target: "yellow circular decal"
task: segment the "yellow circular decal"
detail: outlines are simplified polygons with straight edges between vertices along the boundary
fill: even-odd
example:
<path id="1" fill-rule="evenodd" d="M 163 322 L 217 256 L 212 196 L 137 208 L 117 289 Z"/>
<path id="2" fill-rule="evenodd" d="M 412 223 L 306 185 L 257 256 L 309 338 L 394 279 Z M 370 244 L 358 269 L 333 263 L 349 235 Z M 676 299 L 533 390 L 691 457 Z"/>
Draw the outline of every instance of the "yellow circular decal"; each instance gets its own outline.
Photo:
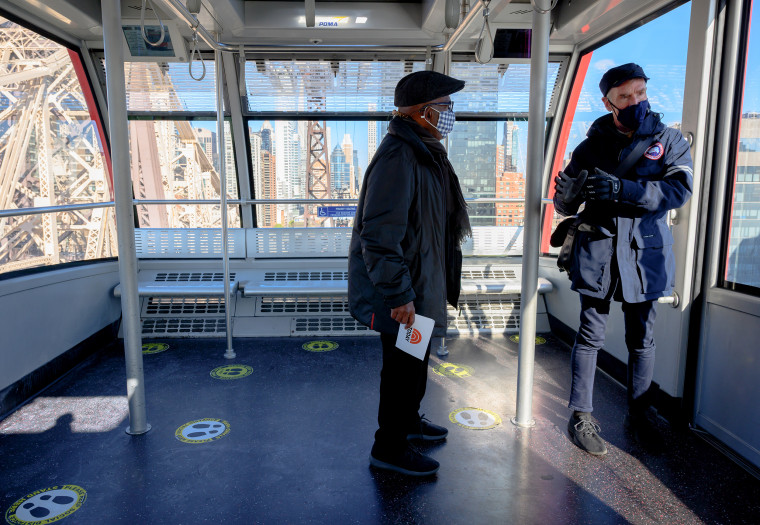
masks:
<path id="1" fill-rule="evenodd" d="M 444 362 L 432 368 L 436 374 L 447 377 L 459 377 L 461 378 L 471 376 L 473 372 L 472 368 L 464 365 L 448 362 Z"/>
<path id="2" fill-rule="evenodd" d="M 339 344 L 332 341 L 311 341 L 302 345 L 302 349 L 312 352 L 326 352 L 334 350 L 338 348 Z"/>
<path id="3" fill-rule="evenodd" d="M 165 351 L 169 348 L 169 345 L 165 343 L 147 343 L 142 345 L 142 354 L 152 354 L 159 353 Z"/>
<path id="4" fill-rule="evenodd" d="M 535 340 L 535 344 L 537 345 L 541 345 L 547 342 L 545 338 L 540 336 L 536 336 Z M 512 335 L 511 337 L 510 335 L 510 340 L 516 343 L 519 343 L 519 335 Z"/>
<path id="5" fill-rule="evenodd" d="M 468 429 L 481 430 L 491 429 L 501 424 L 501 418 L 496 413 L 483 409 L 471 407 L 465 407 L 454 411 L 450 413 L 449 418 L 451 422 Z"/>
<path id="6" fill-rule="evenodd" d="M 16 501 L 7 511 L 5 515 L 6 521 L 11 524 L 46 524 L 58 521 L 70 515 L 80 508 L 86 499 L 86 491 L 81 487 L 74 485 L 64 485 L 51 487 L 33 492 Z"/>
<path id="7" fill-rule="evenodd" d="M 252 366 L 239 364 L 240 365 L 228 365 L 215 368 L 210 373 L 211 377 L 222 380 L 231 380 L 246 377 L 252 374 L 253 370 Z"/>
<path id="8" fill-rule="evenodd" d="M 205 443 L 217 440 L 228 434 L 230 430 L 230 426 L 228 422 L 220 419 L 207 418 L 189 422 L 178 428 L 175 432 L 175 437 L 182 442 L 196 444 Z"/>

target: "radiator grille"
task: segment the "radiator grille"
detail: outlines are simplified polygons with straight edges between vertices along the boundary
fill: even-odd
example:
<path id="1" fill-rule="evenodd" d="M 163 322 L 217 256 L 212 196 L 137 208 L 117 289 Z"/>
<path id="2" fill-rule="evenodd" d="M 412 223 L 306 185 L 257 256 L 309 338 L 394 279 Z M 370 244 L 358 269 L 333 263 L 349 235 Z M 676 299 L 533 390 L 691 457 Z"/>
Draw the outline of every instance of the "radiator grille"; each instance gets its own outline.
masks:
<path id="1" fill-rule="evenodd" d="M 464 317 L 458 317 L 449 323 L 448 329 L 456 329 L 461 331 L 476 330 L 499 330 L 503 331 L 510 330 L 519 330 L 520 315 L 513 315 L 493 314 L 491 315 L 471 315 Z"/>
<path id="2" fill-rule="evenodd" d="M 302 335 L 308 335 L 312 334 L 317 335 L 335 335 L 355 333 L 373 333 L 369 329 L 350 317 L 315 317 L 311 318 L 296 318 L 293 320 L 292 329 L 293 334 Z"/>
<path id="3" fill-rule="evenodd" d="M 264 280 L 267 281 L 311 281 L 334 280 L 348 280 L 348 272 L 338 271 L 316 271 L 310 272 L 266 272 Z"/>
<path id="4" fill-rule="evenodd" d="M 511 269 L 463 269 L 462 274 L 462 279 L 515 279 L 516 275 L 515 271 Z"/>
<path id="5" fill-rule="evenodd" d="M 173 336 L 214 337 L 222 336 L 226 334 L 226 323 L 224 318 L 208 318 L 198 319 L 176 318 L 166 318 L 162 319 L 144 319 L 142 326 L 142 334 L 149 336 Z"/>
<path id="6" fill-rule="evenodd" d="M 331 297 L 262 297 L 259 304 L 257 314 L 273 314 L 310 313 L 317 314 L 322 313 L 331 314 L 336 313 L 341 314 L 348 313 L 348 301 L 346 297 Z"/>
<path id="7" fill-rule="evenodd" d="M 224 298 L 210 297 L 148 297 L 145 302 L 142 313 L 143 317 L 152 316 L 166 317 L 169 316 L 215 316 L 224 315 L 225 311 L 225 305 Z"/>
<path id="8" fill-rule="evenodd" d="M 460 315 L 477 314 L 481 312 L 498 312 L 507 313 L 520 310 L 520 297 L 516 295 L 510 296 L 498 296 L 478 295 L 474 297 L 470 296 L 464 296 L 464 299 L 459 301 L 459 305 Z"/>
<path id="9" fill-rule="evenodd" d="M 155 282 L 224 282 L 223 272 L 160 272 L 156 275 Z M 230 273 L 230 279 L 231 281 L 235 279 L 235 273 Z"/>

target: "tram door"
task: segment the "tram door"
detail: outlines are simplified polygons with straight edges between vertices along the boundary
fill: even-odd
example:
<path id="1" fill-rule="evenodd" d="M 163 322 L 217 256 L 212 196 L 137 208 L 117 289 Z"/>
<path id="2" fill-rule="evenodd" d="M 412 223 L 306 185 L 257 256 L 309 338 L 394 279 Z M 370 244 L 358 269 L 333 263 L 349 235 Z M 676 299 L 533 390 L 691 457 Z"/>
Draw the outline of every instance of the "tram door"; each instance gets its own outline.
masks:
<path id="1" fill-rule="evenodd" d="M 720 98 L 718 103 L 716 136 L 705 245 L 705 272 L 695 391 L 694 421 L 697 426 L 713 435 L 756 466 L 760 466 L 760 324 L 760 0 L 729 3 L 725 31 L 726 39 Z"/>

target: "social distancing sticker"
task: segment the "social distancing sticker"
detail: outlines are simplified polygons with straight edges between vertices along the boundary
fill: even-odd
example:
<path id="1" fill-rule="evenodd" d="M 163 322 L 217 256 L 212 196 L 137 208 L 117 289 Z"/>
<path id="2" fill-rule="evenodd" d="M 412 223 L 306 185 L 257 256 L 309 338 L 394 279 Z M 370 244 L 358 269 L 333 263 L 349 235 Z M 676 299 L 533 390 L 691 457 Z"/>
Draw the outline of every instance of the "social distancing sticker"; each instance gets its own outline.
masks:
<path id="1" fill-rule="evenodd" d="M 222 380 L 232 380 L 247 377 L 253 373 L 253 368 L 248 365 L 238 364 L 236 365 L 227 365 L 215 368 L 210 373 L 211 377 Z"/>
<path id="2" fill-rule="evenodd" d="M 545 338 L 540 336 L 536 336 L 535 339 L 535 344 L 537 345 L 541 345 L 546 343 L 546 339 Z M 512 335 L 511 337 L 510 335 L 510 340 L 516 343 L 519 343 L 519 335 Z"/>
<path id="3" fill-rule="evenodd" d="M 312 352 L 326 352 L 335 350 L 339 347 L 338 343 L 331 341 L 321 340 L 316 341 L 311 341 L 302 345 L 302 349 Z"/>
<path id="4" fill-rule="evenodd" d="M 142 354 L 154 354 L 163 352 L 169 349 L 169 345 L 165 343 L 146 343 L 142 345 Z"/>
<path id="5" fill-rule="evenodd" d="M 448 362 L 443 362 L 433 368 L 433 371 L 440 376 L 465 378 L 472 375 L 473 371 L 471 367 L 459 364 Z"/>
<path id="6" fill-rule="evenodd" d="M 499 415 L 491 411 L 483 409 L 471 407 L 464 407 L 456 410 L 450 413 L 449 418 L 450 421 L 466 429 L 481 430 L 491 429 L 501 424 L 501 419 Z"/>
<path id="7" fill-rule="evenodd" d="M 6 523 L 15 524 L 46 524 L 55 522 L 65 518 L 80 508 L 86 499 L 86 492 L 83 488 L 76 485 L 63 485 L 51 487 L 33 492 L 20 499 L 8 508 L 5 515 Z"/>
<path id="8" fill-rule="evenodd" d="M 230 426 L 228 422 L 220 419 L 207 418 L 189 422 L 178 428 L 175 432 L 175 437 L 182 442 L 195 444 L 206 443 L 219 439 L 228 434 L 230 430 Z"/>

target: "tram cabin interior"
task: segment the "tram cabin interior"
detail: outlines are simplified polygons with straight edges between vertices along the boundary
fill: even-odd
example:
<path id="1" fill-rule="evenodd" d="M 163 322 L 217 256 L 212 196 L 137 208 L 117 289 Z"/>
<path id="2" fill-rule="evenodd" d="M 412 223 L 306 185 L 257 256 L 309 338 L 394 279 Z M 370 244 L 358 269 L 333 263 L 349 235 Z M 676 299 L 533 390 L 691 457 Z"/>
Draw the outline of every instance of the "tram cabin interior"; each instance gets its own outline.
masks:
<path id="1" fill-rule="evenodd" d="M 760 523 L 760 110 L 760 14 L 755 0 L 353 0 L 349 1 L 179 0 L 0 0 L 0 508 L 7 522 L 170 523 Z M 667 126 L 681 130 L 693 160 L 693 194 L 686 204 L 666 215 L 676 262 L 674 294 L 658 299 L 652 412 L 668 444 L 662 455 L 643 450 L 623 431 L 627 353 L 621 304 L 614 302 L 597 366 L 594 415 L 611 450 L 603 459 L 584 454 L 567 436 L 570 355 L 582 306 L 548 239 L 563 217 L 553 208 L 554 180 L 604 109 L 598 84 L 605 70 L 630 61 L 646 70 L 648 101 Z M 433 340 L 424 413 L 451 430 L 445 444 L 422 448 L 443 465 L 435 478 L 418 481 L 367 467 L 375 427 L 382 351 L 376 333 L 351 317 L 347 306 L 347 255 L 362 178 L 388 129 L 396 84 L 405 74 L 430 69 L 466 81 L 465 89 L 452 95 L 457 124 L 443 142 L 461 184 L 474 234 L 464 243 L 460 306 L 448 309 L 447 336 Z M 181 430 L 199 422 L 223 434 L 193 442 Z"/>

